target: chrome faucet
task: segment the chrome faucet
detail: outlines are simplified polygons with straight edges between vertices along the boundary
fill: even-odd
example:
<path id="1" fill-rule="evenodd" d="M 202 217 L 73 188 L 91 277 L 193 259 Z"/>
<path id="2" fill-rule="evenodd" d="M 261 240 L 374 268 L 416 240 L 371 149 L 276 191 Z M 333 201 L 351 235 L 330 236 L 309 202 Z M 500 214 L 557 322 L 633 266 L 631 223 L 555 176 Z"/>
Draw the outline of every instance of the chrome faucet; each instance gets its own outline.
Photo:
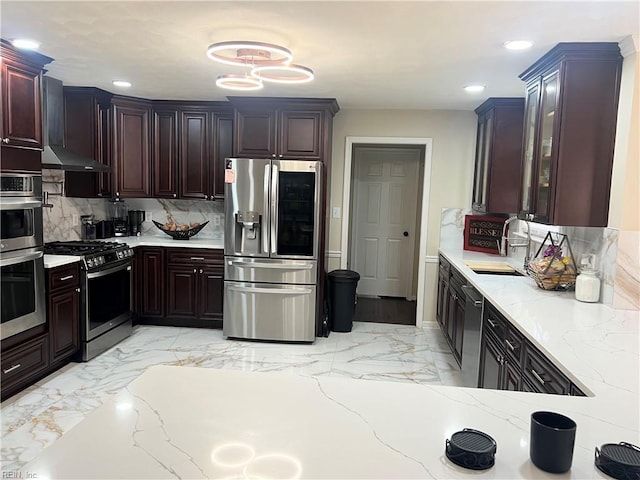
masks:
<path id="1" fill-rule="evenodd" d="M 511 246 L 514 252 L 517 247 L 526 247 L 524 262 L 524 267 L 526 268 L 530 259 L 530 250 L 531 242 L 530 225 L 527 220 L 523 220 L 527 227 L 527 239 L 526 244 L 522 242 L 518 243 L 511 238 L 513 237 L 507 237 L 507 228 L 509 224 L 515 220 L 519 220 L 517 216 L 511 216 L 504 222 L 499 252 L 501 256 L 507 256 L 507 245 Z"/>

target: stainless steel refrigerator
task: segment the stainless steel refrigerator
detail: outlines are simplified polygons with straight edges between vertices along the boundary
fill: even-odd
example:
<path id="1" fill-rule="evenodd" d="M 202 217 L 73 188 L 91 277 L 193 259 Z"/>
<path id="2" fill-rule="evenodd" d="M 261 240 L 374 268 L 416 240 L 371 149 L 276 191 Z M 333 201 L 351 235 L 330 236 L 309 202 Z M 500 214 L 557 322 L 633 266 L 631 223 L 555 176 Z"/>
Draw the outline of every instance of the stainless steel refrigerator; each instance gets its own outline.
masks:
<path id="1" fill-rule="evenodd" d="M 226 337 L 265 340 L 313 342 L 315 337 L 317 291 L 321 192 L 321 162 L 311 161 L 228 158 L 225 162 L 225 261 L 223 332 Z"/>

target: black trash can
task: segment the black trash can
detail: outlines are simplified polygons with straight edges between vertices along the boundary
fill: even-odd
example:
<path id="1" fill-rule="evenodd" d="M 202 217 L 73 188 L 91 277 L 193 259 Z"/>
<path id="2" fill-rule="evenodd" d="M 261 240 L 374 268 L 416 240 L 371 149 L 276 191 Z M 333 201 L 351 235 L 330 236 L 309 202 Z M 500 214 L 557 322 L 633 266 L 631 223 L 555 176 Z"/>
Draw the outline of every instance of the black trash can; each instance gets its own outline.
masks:
<path id="1" fill-rule="evenodd" d="M 331 330 L 337 332 L 350 332 L 352 329 L 356 303 L 356 289 L 360 276 L 357 272 L 349 270 L 335 270 L 328 273 L 330 310 Z"/>

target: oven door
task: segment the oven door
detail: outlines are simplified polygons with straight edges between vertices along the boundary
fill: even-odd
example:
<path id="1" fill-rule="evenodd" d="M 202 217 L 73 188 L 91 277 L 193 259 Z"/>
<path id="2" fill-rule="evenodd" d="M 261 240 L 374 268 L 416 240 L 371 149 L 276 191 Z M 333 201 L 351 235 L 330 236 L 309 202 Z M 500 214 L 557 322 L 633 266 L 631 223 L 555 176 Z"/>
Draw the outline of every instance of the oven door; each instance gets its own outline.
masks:
<path id="1" fill-rule="evenodd" d="M 42 203 L 40 199 L 36 197 L 18 198 L 20 197 L 5 197 L 0 200 L 0 251 L 4 252 L 7 251 L 43 246 L 43 237 L 42 226 L 43 222 L 42 213 Z"/>
<path id="2" fill-rule="evenodd" d="M 0 279 L 1 301 L 0 307 L 1 313 L 1 327 L 0 338 L 4 339 L 46 322 L 45 304 L 44 265 L 42 248 L 33 248 L 19 251 L 0 253 L 0 266 L 1 272 Z"/>
<path id="3" fill-rule="evenodd" d="M 100 271 L 87 273 L 84 286 L 85 316 L 83 324 L 84 330 L 83 341 L 89 341 L 132 318 L 132 290 L 133 286 L 131 261 Z"/>

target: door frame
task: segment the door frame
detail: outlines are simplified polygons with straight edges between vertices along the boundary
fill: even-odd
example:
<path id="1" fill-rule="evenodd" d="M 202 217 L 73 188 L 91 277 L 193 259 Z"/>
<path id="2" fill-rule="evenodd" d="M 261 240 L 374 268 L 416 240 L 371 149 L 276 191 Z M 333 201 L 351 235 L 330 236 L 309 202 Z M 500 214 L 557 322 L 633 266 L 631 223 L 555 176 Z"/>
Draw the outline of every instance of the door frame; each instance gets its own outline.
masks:
<path id="1" fill-rule="evenodd" d="M 415 325 L 419 327 L 418 320 L 424 318 L 424 299 L 427 253 L 427 242 L 429 211 L 429 201 L 431 177 L 432 147 L 433 138 L 409 137 L 370 137 L 346 136 L 344 171 L 341 240 L 341 257 L 340 264 L 342 269 L 346 269 L 349 249 L 349 231 L 351 208 L 351 188 L 353 161 L 353 145 L 364 144 L 368 146 L 400 145 L 424 147 L 424 156 L 422 160 L 423 174 L 419 242 L 417 299 Z"/>

